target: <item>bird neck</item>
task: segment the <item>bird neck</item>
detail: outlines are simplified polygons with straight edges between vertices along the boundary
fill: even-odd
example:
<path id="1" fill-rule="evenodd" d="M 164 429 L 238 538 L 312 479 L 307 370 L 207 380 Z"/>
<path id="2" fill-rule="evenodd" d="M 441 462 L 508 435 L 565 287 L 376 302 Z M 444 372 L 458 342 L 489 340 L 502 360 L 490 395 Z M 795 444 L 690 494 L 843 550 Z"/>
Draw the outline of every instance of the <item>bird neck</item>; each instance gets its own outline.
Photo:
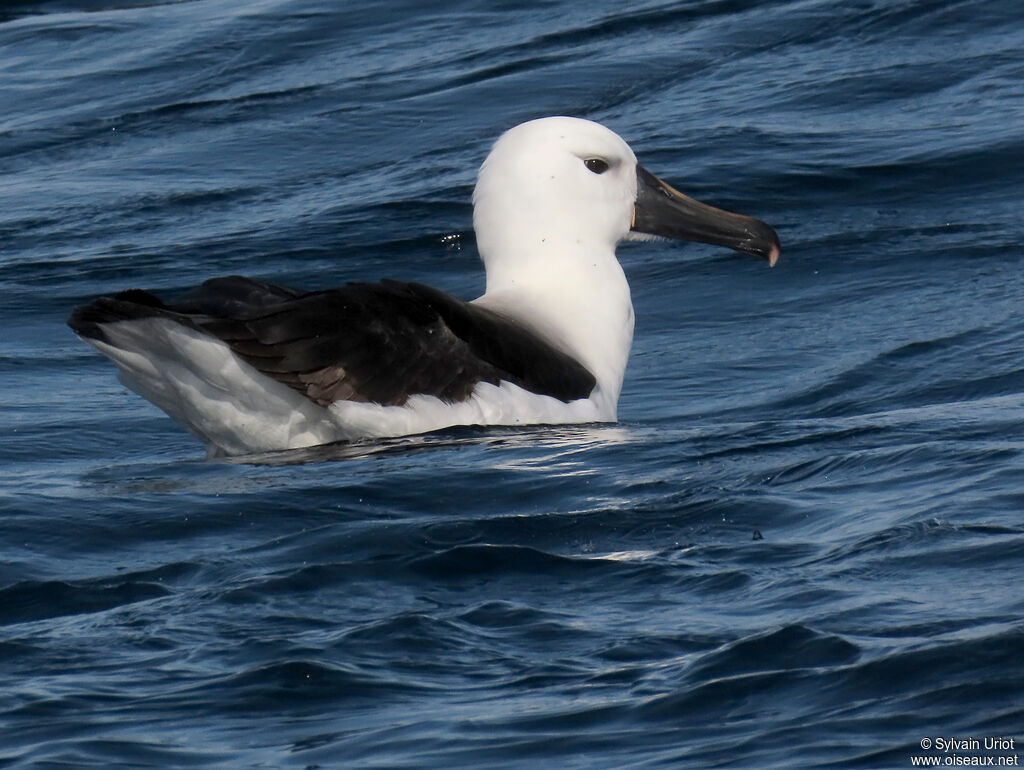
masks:
<path id="1" fill-rule="evenodd" d="M 576 243 L 536 247 L 519 254 L 504 253 L 500 259 L 484 257 L 487 270 L 486 293 L 475 302 L 529 327 L 551 344 L 581 362 L 597 379 L 597 388 L 593 398 L 602 402 L 602 412 L 613 420 L 631 345 L 633 332 L 633 312 L 628 283 L 612 249 Z"/>

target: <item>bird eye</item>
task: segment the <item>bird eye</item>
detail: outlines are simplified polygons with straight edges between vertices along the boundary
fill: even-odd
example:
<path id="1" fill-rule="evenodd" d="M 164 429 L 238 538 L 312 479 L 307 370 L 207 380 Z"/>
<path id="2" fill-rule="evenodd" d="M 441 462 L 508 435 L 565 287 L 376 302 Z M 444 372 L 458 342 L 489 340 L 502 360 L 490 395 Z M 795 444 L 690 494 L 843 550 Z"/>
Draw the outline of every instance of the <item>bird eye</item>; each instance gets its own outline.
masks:
<path id="1" fill-rule="evenodd" d="M 609 166 L 608 162 L 600 158 L 589 158 L 584 160 L 585 166 L 592 172 L 596 174 L 601 174 L 608 170 Z"/>

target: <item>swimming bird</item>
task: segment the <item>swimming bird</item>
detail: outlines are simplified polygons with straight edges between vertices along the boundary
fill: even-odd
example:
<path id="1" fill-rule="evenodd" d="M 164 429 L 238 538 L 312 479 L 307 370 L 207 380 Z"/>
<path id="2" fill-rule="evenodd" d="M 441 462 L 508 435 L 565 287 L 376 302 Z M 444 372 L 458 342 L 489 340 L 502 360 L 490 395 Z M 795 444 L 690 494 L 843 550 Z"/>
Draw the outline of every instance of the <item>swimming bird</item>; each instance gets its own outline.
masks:
<path id="1" fill-rule="evenodd" d="M 76 333 L 117 365 L 121 382 L 163 410 L 208 445 L 209 456 L 243 454 L 312 446 L 342 440 L 415 434 L 457 425 L 512 425 L 614 422 L 635 323 L 629 287 L 615 254 L 617 243 L 632 236 L 659 236 L 717 244 L 764 258 L 773 266 L 781 251 L 775 230 L 760 220 L 720 210 L 690 199 L 637 164 L 633 151 L 616 133 L 597 123 L 573 117 L 549 117 L 522 123 L 501 135 L 481 166 L 473 195 L 473 224 L 486 275 L 484 295 L 468 302 L 423 284 L 388 280 L 306 292 L 240 276 L 214 278 L 170 301 L 134 288 L 75 308 L 67 322 Z"/>

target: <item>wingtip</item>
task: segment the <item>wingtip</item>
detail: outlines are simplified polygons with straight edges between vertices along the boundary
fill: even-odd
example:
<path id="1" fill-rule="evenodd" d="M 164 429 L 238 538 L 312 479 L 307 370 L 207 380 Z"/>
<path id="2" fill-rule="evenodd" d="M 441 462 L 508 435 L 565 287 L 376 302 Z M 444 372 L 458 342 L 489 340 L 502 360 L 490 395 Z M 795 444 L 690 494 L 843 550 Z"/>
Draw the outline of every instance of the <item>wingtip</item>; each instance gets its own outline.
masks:
<path id="1" fill-rule="evenodd" d="M 164 303 L 153 294 L 139 289 L 132 289 L 118 293 L 112 297 L 100 297 L 87 304 L 74 307 L 66 322 L 75 333 L 84 338 L 102 340 L 106 337 L 101 326 L 118 321 L 132 320 L 151 315 L 156 311 L 165 309 Z"/>

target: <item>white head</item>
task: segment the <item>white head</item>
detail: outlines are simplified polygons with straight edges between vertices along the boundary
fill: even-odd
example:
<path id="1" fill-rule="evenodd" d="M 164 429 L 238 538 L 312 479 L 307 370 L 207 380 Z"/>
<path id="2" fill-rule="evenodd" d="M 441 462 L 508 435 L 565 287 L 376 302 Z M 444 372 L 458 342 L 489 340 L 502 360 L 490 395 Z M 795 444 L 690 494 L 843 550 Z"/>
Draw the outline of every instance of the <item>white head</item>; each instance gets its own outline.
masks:
<path id="1" fill-rule="evenodd" d="M 576 259 L 592 260 L 613 257 L 616 244 L 632 232 L 717 244 L 763 257 L 773 265 L 779 254 L 778 237 L 768 225 L 753 218 L 716 209 L 689 198 L 638 165 L 634 153 L 616 133 L 592 121 L 569 117 L 548 117 L 519 124 L 500 137 L 480 169 L 474 195 L 474 223 L 479 249 L 488 271 L 488 290 L 507 279 L 506 270 L 517 270 L 524 278 L 531 272 L 556 271 L 560 265 L 571 270 Z"/>
<path id="2" fill-rule="evenodd" d="M 502 135 L 481 167 L 474 195 L 474 222 L 479 250 L 487 267 L 489 288 L 508 260 L 514 260 L 516 270 L 521 273 L 537 258 L 550 270 L 551 260 L 614 256 L 615 245 L 629 233 L 637 191 L 636 158 L 627 144 L 616 133 L 592 121 L 569 117 L 549 117 L 522 123 Z"/>

